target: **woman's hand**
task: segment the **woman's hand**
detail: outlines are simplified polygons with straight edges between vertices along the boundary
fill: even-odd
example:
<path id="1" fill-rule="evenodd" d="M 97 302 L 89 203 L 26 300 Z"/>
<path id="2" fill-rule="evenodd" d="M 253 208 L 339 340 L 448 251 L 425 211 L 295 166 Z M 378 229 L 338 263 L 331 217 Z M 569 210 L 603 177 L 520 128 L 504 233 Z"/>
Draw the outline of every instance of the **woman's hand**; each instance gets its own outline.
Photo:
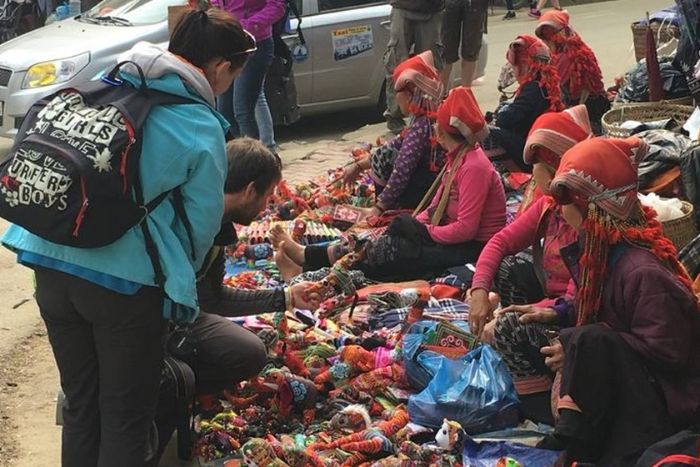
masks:
<path id="1" fill-rule="evenodd" d="M 316 284 L 312 282 L 300 282 L 293 285 L 290 288 L 292 300 L 292 306 L 299 309 L 314 311 L 319 308 L 322 301 L 321 295 L 317 291 L 309 292 L 309 289 Z"/>
<path id="2" fill-rule="evenodd" d="M 546 355 L 545 363 L 554 373 L 562 369 L 564 363 L 565 357 L 564 349 L 560 341 L 556 340 L 551 346 L 545 346 L 540 349 L 541 354 Z"/>
<path id="3" fill-rule="evenodd" d="M 376 207 L 372 207 L 370 208 L 358 208 L 361 213 L 360 217 L 358 221 L 362 221 L 367 219 L 371 217 L 375 217 L 381 215 L 382 211 L 380 210 Z"/>
<path id="4" fill-rule="evenodd" d="M 492 317 L 492 307 L 486 290 L 480 288 L 470 291 L 469 296 L 470 305 L 469 318 L 469 325 L 471 333 L 476 336 L 480 336 L 484 330 L 485 325 Z"/>
<path id="5" fill-rule="evenodd" d="M 353 162 L 351 165 L 345 166 L 343 170 L 342 181 L 343 186 L 348 187 L 352 185 L 357 179 L 361 175 L 362 170 L 358 162 Z"/>
<path id="6" fill-rule="evenodd" d="M 522 324 L 526 324 L 535 322 L 540 323 L 549 323 L 556 322 L 558 318 L 557 313 L 551 308 L 535 306 L 536 305 L 512 305 L 502 310 L 502 313 L 513 312 L 521 314 L 519 320 Z"/>
<path id="7" fill-rule="evenodd" d="M 497 322 L 497 319 L 492 319 L 487 322 L 480 336 L 481 342 L 495 346 L 495 330 Z"/>

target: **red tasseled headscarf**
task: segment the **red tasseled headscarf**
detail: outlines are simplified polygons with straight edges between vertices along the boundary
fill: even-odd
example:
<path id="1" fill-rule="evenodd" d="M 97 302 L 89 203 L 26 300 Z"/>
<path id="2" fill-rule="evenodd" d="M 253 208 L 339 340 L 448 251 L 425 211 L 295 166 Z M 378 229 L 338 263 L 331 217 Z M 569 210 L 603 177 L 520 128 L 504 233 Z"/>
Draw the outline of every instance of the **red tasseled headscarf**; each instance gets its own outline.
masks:
<path id="1" fill-rule="evenodd" d="M 579 99 L 583 90 L 587 90 L 592 96 L 603 95 L 605 91 L 602 73 L 595 55 L 591 49 L 570 26 L 568 13 L 564 11 L 551 10 L 541 16 L 535 32 L 539 38 L 553 45 L 553 59 L 560 77 L 562 85 L 566 88 L 571 99 Z"/>
<path id="2" fill-rule="evenodd" d="M 395 69 L 392 76 L 395 91 L 399 92 L 407 90 L 412 93 L 412 100 L 409 106 L 409 112 L 413 115 L 418 116 L 435 112 L 440 104 L 443 94 L 443 87 L 439 77 L 438 72 L 434 65 L 434 59 L 431 51 L 427 51 L 409 58 L 398 65 Z"/>
<path id="3" fill-rule="evenodd" d="M 692 293 L 692 283 L 687 273 L 676 257 L 677 251 L 672 242 L 664 236 L 661 224 L 657 221 L 655 211 L 641 205 L 637 197 L 637 165 L 647 151 L 647 145 L 637 137 L 625 139 L 614 139 L 594 138 L 581 142 L 565 153 L 550 187 L 552 196 L 561 204 L 573 203 L 588 211 L 582 226 L 584 241 L 583 253 L 580 261 L 581 271 L 576 299 L 577 325 L 589 324 L 596 321 L 606 277 L 610 247 L 621 242 L 650 250 Z"/>
<path id="4" fill-rule="evenodd" d="M 510 45 L 506 55 L 506 58 L 513 68 L 520 87 L 516 92 L 518 96 L 523 85 L 531 81 L 539 82 L 540 87 L 545 89 L 550 106 L 547 110 L 556 112 L 564 109 L 561 99 L 560 80 L 556 68 L 552 63 L 549 48 L 537 37 L 530 35 L 519 35 Z"/>

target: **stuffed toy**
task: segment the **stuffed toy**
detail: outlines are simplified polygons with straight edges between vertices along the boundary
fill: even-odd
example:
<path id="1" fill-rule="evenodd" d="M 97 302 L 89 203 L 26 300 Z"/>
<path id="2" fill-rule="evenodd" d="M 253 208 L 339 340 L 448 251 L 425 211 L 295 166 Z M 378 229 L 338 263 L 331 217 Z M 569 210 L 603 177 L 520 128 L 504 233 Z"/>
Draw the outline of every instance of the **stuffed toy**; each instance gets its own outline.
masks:
<path id="1" fill-rule="evenodd" d="M 357 404 L 353 404 L 343 408 L 340 412 L 333 416 L 330 422 L 330 427 L 335 430 L 343 431 L 353 433 L 368 429 L 371 425 L 371 420 L 368 411 L 363 405 Z"/>
<path id="2" fill-rule="evenodd" d="M 267 371 L 264 377 L 264 385 L 276 391 L 276 403 L 280 417 L 284 419 L 288 418 L 293 411 L 297 412 L 302 414 L 304 423 L 309 424 L 313 421 L 315 414 L 315 406 L 317 399 L 318 391 L 312 382 L 307 379 L 293 375 L 286 371 L 278 369 L 272 369 Z"/>
<path id="3" fill-rule="evenodd" d="M 389 419 L 381 422 L 363 431 L 342 437 L 330 443 L 317 443 L 313 444 L 308 448 L 314 451 L 323 451 L 333 449 L 339 449 L 343 451 L 351 453 L 351 457 L 344 461 L 342 467 L 350 467 L 357 466 L 368 460 L 370 456 L 380 454 L 391 455 L 395 453 L 395 446 L 391 439 L 391 437 L 407 424 L 409 420 L 408 413 L 404 406 L 399 406 L 394 410 Z"/>
<path id="4" fill-rule="evenodd" d="M 441 427 L 436 435 L 435 439 L 436 445 L 446 452 L 455 453 L 461 452 L 465 441 L 466 434 L 461 425 L 457 422 L 444 419 Z"/>
<path id="5" fill-rule="evenodd" d="M 216 415 L 212 420 L 203 420 L 199 422 L 199 435 L 195 447 L 195 453 L 205 461 L 209 461 L 234 454 L 240 447 L 239 439 L 240 439 L 245 427 L 245 421 L 235 413 L 231 411 L 227 411 Z"/>
<path id="6" fill-rule="evenodd" d="M 374 395 L 382 392 L 391 386 L 395 385 L 401 387 L 407 387 L 408 383 L 406 377 L 404 366 L 393 362 L 390 366 L 376 369 L 358 376 L 350 382 L 350 386 L 357 391 Z"/>
<path id="7" fill-rule="evenodd" d="M 329 368 L 318 375 L 314 380 L 314 384 L 319 391 L 327 390 L 327 385 L 331 385 L 333 387 L 337 387 L 339 384 L 347 382 L 355 373 L 352 367 L 346 363 L 342 362 L 337 362 Z"/>
<path id="8" fill-rule="evenodd" d="M 244 464 L 248 467 L 290 467 L 287 463 L 280 459 L 276 454 L 273 448 L 267 440 L 260 438 L 252 438 L 243 445 L 240 449 L 240 453 L 243 459 Z"/>
<path id="9" fill-rule="evenodd" d="M 358 345 L 347 345 L 342 348 L 340 354 L 340 359 L 344 362 L 349 364 L 356 370 L 362 373 L 366 373 L 375 369 L 386 367 L 397 361 L 396 352 L 385 347 L 378 347 L 370 351 L 366 350 L 362 347 Z"/>

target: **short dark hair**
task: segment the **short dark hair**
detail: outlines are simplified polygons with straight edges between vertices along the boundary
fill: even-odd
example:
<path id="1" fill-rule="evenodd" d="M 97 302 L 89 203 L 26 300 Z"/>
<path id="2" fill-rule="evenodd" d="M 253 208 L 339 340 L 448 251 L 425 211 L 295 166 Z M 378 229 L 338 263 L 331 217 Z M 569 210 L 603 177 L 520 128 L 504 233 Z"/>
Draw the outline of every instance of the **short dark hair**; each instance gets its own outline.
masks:
<path id="1" fill-rule="evenodd" d="M 245 32 L 238 20 L 229 13 L 217 8 L 209 8 L 207 9 L 191 9 L 182 15 L 174 28 L 170 38 L 168 51 L 183 58 L 198 68 L 202 68 L 215 58 L 223 58 L 230 61 L 232 68 L 239 68 L 244 65 L 248 55 L 244 51 L 255 49 L 255 40 Z"/>
<path id="2" fill-rule="evenodd" d="M 223 192 L 229 194 L 241 192 L 253 181 L 257 193 L 262 195 L 273 185 L 282 179 L 280 159 L 259 141 L 251 138 L 237 138 L 227 143 L 228 172 Z"/>

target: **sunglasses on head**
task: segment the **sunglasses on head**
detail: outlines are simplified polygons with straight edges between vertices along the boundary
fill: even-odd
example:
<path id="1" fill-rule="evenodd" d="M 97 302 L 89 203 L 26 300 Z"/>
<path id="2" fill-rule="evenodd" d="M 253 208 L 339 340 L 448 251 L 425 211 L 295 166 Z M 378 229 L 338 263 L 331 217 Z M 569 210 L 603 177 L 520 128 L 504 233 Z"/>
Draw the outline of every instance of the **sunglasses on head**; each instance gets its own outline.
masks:
<path id="1" fill-rule="evenodd" d="M 243 55 L 249 55 L 257 51 L 257 45 L 256 41 L 254 37 L 251 33 L 246 30 L 243 30 L 248 37 L 250 41 L 250 47 L 245 50 L 238 52 L 230 53 L 227 58 L 231 58 L 236 57 Z"/>

